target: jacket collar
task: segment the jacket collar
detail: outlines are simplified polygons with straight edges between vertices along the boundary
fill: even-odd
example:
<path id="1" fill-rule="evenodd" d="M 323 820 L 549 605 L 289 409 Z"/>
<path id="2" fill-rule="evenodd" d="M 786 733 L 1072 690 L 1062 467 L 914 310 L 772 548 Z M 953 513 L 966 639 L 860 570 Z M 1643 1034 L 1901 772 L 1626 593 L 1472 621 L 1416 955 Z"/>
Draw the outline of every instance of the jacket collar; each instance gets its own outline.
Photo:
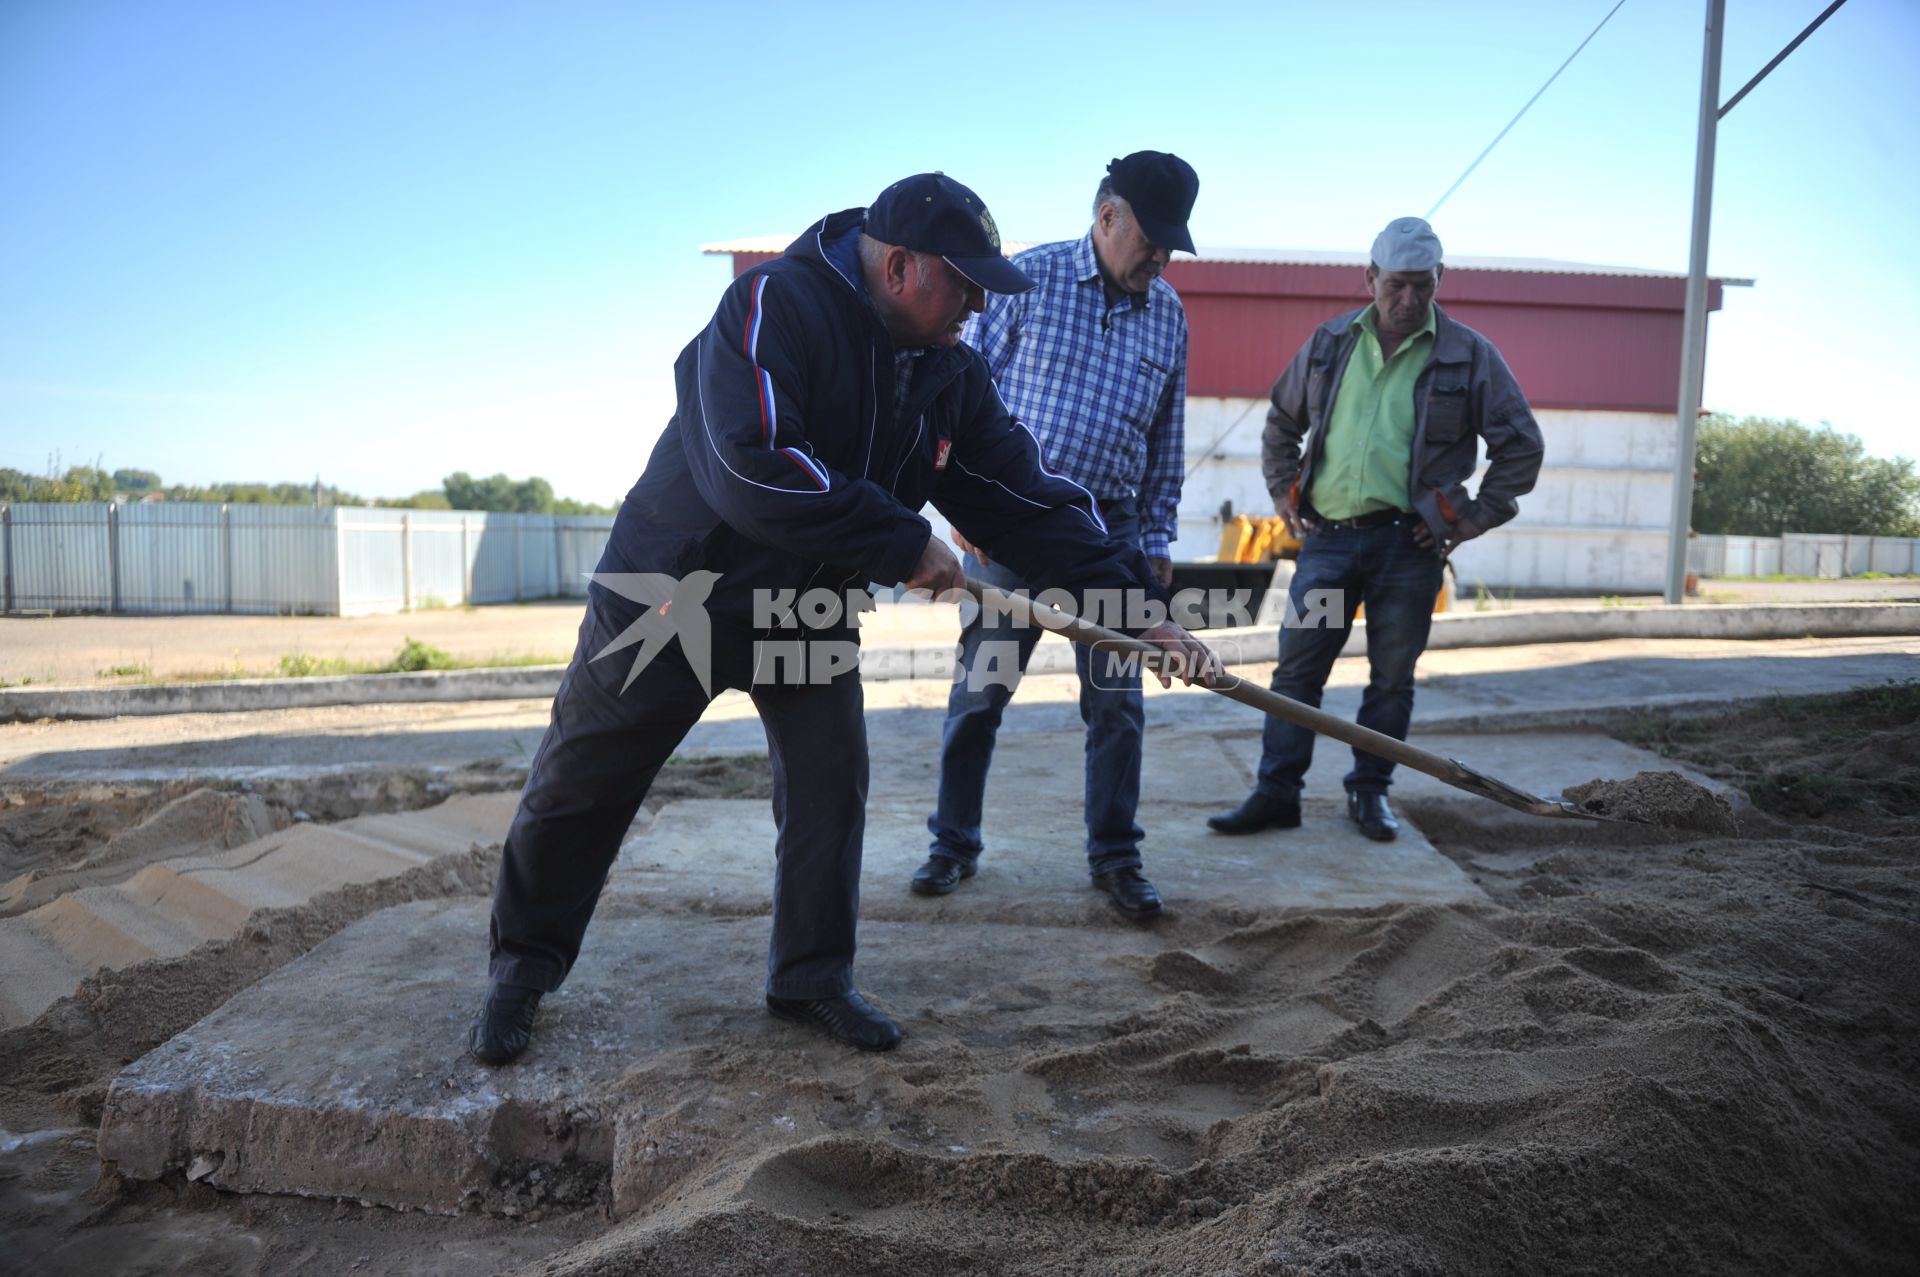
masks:
<path id="1" fill-rule="evenodd" d="M 1473 343 L 1469 330 L 1450 317 L 1436 301 L 1434 308 L 1435 338 L 1431 363 L 1471 363 L 1473 356 Z M 1358 319 L 1365 310 L 1363 306 L 1331 318 L 1321 326 L 1323 331 L 1337 342 L 1357 341 Z"/>
<path id="2" fill-rule="evenodd" d="M 809 261 L 825 268 L 858 298 L 867 301 L 867 290 L 858 273 L 858 256 L 856 251 L 850 264 L 835 260 L 839 256 L 830 247 L 842 243 L 850 233 L 864 226 L 865 208 L 854 208 L 831 214 L 817 221 L 790 244 L 784 254 L 789 257 Z"/>

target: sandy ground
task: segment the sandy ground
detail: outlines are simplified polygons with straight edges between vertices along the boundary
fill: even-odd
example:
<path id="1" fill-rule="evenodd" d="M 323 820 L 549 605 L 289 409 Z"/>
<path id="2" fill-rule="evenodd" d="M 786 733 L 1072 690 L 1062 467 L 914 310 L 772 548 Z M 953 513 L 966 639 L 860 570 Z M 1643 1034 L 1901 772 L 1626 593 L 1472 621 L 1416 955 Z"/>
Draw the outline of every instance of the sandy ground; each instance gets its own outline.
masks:
<path id="1" fill-rule="evenodd" d="M 1729 834 L 1489 819 L 1485 807 L 1438 803 L 1407 812 L 1487 893 L 1476 903 L 1298 911 L 1193 910 L 1159 929 L 1120 929 L 1099 909 L 1062 915 L 986 951 L 961 992 L 923 972 L 936 1023 L 912 1049 L 878 1059 L 841 1052 L 796 1034 L 693 1024 L 621 1083 L 657 1124 L 661 1159 L 649 1193 L 616 1223 L 599 1200 L 546 1202 L 521 1219 L 435 1218 L 330 1202 L 226 1197 L 180 1178 L 145 1186 L 98 1175 L 89 1126 L 111 1073 L 248 982 L 380 906 L 483 890 L 492 866 L 484 851 L 453 879 L 344 892 L 161 967 L 96 982 L 25 1030 L 1 1036 L 0 1205 L 12 1262 L 39 1273 L 210 1272 L 863 1274 L 902 1273 L 1793 1273 L 1920 1272 L 1920 926 L 1920 700 L 1910 687 L 1872 689 L 1819 705 L 1781 704 L 1721 719 L 1644 717 L 1633 739 L 1743 787 L 1756 799 Z M 189 795 L 114 791 L 95 795 L 82 832 L 14 838 L 8 860 L 17 873 L 110 867 L 102 852 Z M 678 796 L 749 796 L 763 783 L 751 759 L 678 775 Z M 693 961 L 738 968 L 739 931 L 712 917 Z M 196 837 L 222 837 L 233 811 L 200 801 Z"/>
<path id="2" fill-rule="evenodd" d="M 226 674 L 274 675 L 285 656 L 377 662 L 390 661 L 409 638 L 440 648 L 463 661 L 538 658 L 562 663 L 573 650 L 582 604 L 576 599 L 362 617 L 177 616 L 120 616 L 0 617 L 0 684 L 80 686 Z M 1702 583 L 1700 603 L 1920 601 L 1920 577 L 1885 580 L 1776 582 L 1735 579 Z M 878 647 L 951 632 L 955 629 L 950 608 L 889 607 L 871 621 L 867 642 Z M 1600 604 L 1601 598 L 1491 599 L 1478 606 L 1470 593 L 1455 603 L 1456 611 L 1557 608 Z M 1658 598 L 1634 596 L 1621 603 L 1655 602 Z"/>

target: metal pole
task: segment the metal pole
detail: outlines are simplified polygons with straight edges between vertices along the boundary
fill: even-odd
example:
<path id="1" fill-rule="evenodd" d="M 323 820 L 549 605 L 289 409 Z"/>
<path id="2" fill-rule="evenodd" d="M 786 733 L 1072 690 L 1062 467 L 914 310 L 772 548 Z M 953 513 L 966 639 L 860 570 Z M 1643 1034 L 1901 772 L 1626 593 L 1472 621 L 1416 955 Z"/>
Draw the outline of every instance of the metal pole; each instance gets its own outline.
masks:
<path id="1" fill-rule="evenodd" d="M 413 567 L 411 514 L 403 514 L 400 539 L 401 549 L 403 585 L 403 611 L 413 611 Z"/>
<path id="2" fill-rule="evenodd" d="M 1726 0 L 1707 0 L 1689 277 L 1685 305 L 1676 457 L 1665 599 L 1668 604 L 1683 603 L 1690 526 L 1697 427 L 1703 389 L 1708 293 L 1707 266 L 1722 46 Z"/>
<path id="3" fill-rule="evenodd" d="M 13 564 L 12 509 L 9 504 L 0 506 L 0 555 L 4 555 L 4 611 L 11 614 L 14 610 L 15 586 Z"/>
<path id="4" fill-rule="evenodd" d="M 223 503 L 220 508 L 220 524 L 222 540 L 222 572 L 224 584 L 224 612 L 231 614 L 234 610 L 233 530 L 231 507 L 230 503 Z"/>
<path id="5" fill-rule="evenodd" d="M 120 614 L 122 605 L 121 570 L 119 528 L 119 503 L 108 503 L 106 519 L 110 598 L 110 614 Z"/>

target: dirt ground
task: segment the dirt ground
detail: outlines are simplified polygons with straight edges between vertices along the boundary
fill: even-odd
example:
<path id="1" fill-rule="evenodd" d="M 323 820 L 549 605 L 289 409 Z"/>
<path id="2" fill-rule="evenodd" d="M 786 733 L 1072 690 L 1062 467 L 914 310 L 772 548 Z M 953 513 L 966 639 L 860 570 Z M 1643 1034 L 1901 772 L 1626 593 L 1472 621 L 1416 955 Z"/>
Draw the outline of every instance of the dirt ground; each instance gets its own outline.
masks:
<path id="1" fill-rule="evenodd" d="M 0 1212 L 9 1262 L 37 1272 L 304 1272 L 638 1274 L 1138 1273 L 1143 1274 L 1920 1272 L 1920 954 L 1920 685 L 1906 684 L 1705 718 L 1645 717 L 1630 737 L 1751 793 L 1731 833 L 1486 819 L 1486 807 L 1438 804 L 1409 814 L 1488 894 L 1484 903 L 1262 914 L 1225 908 L 1192 912 L 1130 954 L 1066 971 L 1071 999 L 1037 983 L 990 982 L 954 1006 L 937 1052 L 874 1057 L 796 1051 L 784 1038 L 717 1040 L 638 1064 L 622 1090 L 648 1114 L 656 1171 L 630 1215 L 612 1222 L 604 1203 L 507 1219 L 426 1217 L 325 1201 L 226 1197 L 181 1178 L 145 1186 L 98 1174 L 90 1127 L 113 1071 L 252 980 L 373 909 L 410 899 L 484 891 L 491 857 L 441 879 L 342 893 L 159 968 L 98 978 L 0 1047 Z M 762 794 L 758 761 L 733 759 L 676 774 L 677 796 Z M 84 860 L 140 819 L 105 796 L 67 858 Z M 1077 926 L 1114 926 L 1096 910 Z"/>

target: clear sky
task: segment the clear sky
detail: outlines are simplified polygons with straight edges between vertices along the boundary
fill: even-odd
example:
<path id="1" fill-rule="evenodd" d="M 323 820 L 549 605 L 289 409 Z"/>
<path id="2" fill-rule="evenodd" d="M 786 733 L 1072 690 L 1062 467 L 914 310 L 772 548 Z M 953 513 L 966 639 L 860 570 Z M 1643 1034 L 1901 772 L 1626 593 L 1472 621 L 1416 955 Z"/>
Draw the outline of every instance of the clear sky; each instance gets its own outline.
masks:
<path id="1" fill-rule="evenodd" d="M 564 496 L 611 502 L 625 493 L 672 408 L 671 364 L 730 278 L 726 259 L 700 256 L 702 241 L 800 230 L 824 212 L 866 203 L 892 178 L 937 167 L 979 190 L 1010 240 L 1077 236 L 1106 160 L 1142 147 L 1178 151 L 1203 178 L 1191 230 L 1206 244 L 1362 251 L 1389 217 L 1424 212 L 1602 15 L 1613 0 L 1206 4 L 927 7 L 353 0 L 300 4 L 210 0 L 6 0 L 0 7 L 0 465 L 43 472 L 49 459 L 158 470 L 168 482 L 311 479 L 376 496 L 434 487 L 451 470 L 545 475 Z M 1852 0 L 1721 124 L 1711 269 L 1758 279 L 1712 319 L 1706 402 L 1715 409 L 1832 422 L 1883 455 L 1914 455 L 1909 251 L 1920 239 L 1920 2 Z M 1451 254 L 1552 257 L 1685 270 L 1704 3 L 1630 1 L 1434 220 Z M 1818 13 L 1823 0 L 1729 0 L 1724 98 Z"/>

